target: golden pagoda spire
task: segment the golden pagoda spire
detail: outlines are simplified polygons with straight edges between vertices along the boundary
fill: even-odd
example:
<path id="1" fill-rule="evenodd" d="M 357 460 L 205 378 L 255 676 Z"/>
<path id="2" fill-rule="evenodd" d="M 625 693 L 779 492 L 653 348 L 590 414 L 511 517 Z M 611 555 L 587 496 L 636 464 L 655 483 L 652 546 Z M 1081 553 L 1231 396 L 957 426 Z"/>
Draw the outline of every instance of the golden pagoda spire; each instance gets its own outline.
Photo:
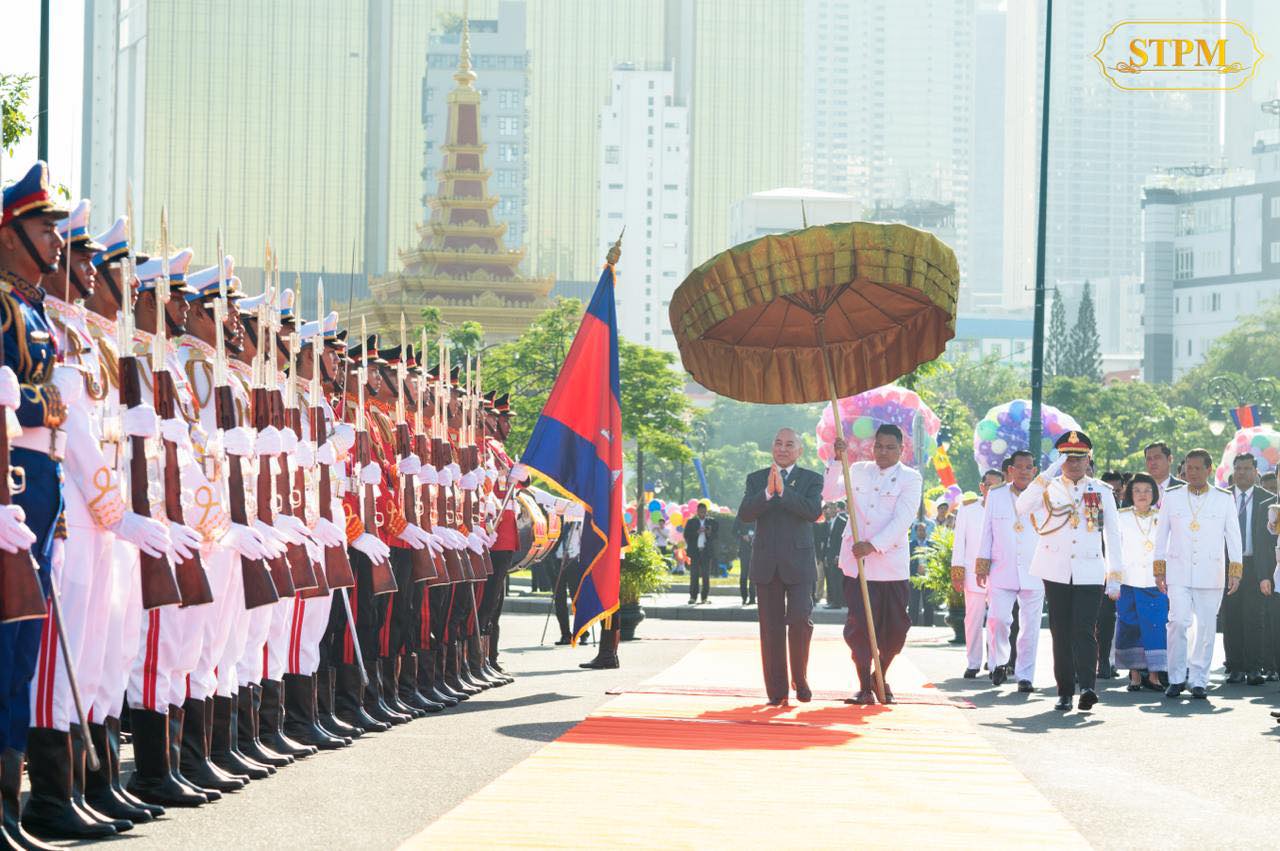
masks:
<path id="1" fill-rule="evenodd" d="M 477 77 L 471 66 L 469 30 L 469 0 L 464 0 L 463 5 L 461 41 L 460 48 L 458 69 L 454 76 L 460 87 L 465 88 L 470 88 Z"/>

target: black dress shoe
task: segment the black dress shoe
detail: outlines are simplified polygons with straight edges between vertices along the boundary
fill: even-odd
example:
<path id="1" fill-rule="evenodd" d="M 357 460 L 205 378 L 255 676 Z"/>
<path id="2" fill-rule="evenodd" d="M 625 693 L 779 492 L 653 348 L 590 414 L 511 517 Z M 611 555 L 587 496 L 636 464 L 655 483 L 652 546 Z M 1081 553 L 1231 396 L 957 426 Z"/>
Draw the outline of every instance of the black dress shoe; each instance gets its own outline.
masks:
<path id="1" fill-rule="evenodd" d="M 1229 684 L 1240 684 L 1245 682 L 1247 678 L 1244 672 L 1238 671 L 1232 671 L 1225 680 Z"/>
<path id="2" fill-rule="evenodd" d="M 1249 686 L 1255 686 L 1264 684 L 1266 681 L 1266 677 L 1259 671 L 1252 671 L 1248 673 L 1246 681 Z"/>
<path id="3" fill-rule="evenodd" d="M 697 605 L 697 599 L 693 597 L 691 597 L 688 602 L 688 605 Z"/>
<path id="4" fill-rule="evenodd" d="M 786 697 L 774 700 L 772 699 L 768 701 L 768 705 L 772 707 L 784 707 L 788 705 L 788 701 Z"/>
<path id="5" fill-rule="evenodd" d="M 1181 683 L 1171 683 L 1165 691 L 1165 696 L 1168 698 L 1176 698 L 1180 696 L 1185 689 L 1185 685 Z"/>
<path id="6" fill-rule="evenodd" d="M 861 689 L 853 697 L 844 699 L 843 703 L 854 705 L 873 705 L 876 701 L 874 692 L 868 689 Z"/>
<path id="7" fill-rule="evenodd" d="M 570 636 L 561 636 L 555 643 L 556 646 L 566 646 L 570 645 L 572 640 Z"/>
<path id="8" fill-rule="evenodd" d="M 1197 686 L 1191 689 L 1191 697 L 1194 699 L 1199 699 L 1203 700 L 1207 699 L 1207 693 L 1204 687 Z"/>
<path id="9" fill-rule="evenodd" d="M 1094 690 L 1090 689 L 1084 689 L 1081 693 L 1078 703 L 1078 708 L 1083 711 L 1087 711 L 1093 708 L 1098 702 L 1098 696 Z"/>
<path id="10" fill-rule="evenodd" d="M 802 683 L 795 686 L 795 695 L 798 702 L 807 703 L 812 700 L 812 692 L 807 683 Z"/>
<path id="11" fill-rule="evenodd" d="M 979 672 L 977 668 L 969 668 L 964 671 L 963 676 L 964 679 L 973 679 L 977 677 Z"/>
<path id="12" fill-rule="evenodd" d="M 1060 696 L 1058 700 L 1055 704 L 1054 709 L 1058 711 L 1069 711 L 1072 706 L 1071 696 Z"/>
<path id="13" fill-rule="evenodd" d="M 1007 680 L 1007 671 L 1005 666 L 998 666 L 991 672 L 991 681 L 993 685 L 998 686 L 1002 685 Z"/>
<path id="14" fill-rule="evenodd" d="M 892 691 L 887 682 L 884 686 L 884 702 L 886 705 L 895 703 L 895 699 Z"/>
<path id="15" fill-rule="evenodd" d="M 1018 683 L 1018 693 L 1032 693 L 1034 689 L 1032 682 L 1028 680 L 1020 680 Z"/>

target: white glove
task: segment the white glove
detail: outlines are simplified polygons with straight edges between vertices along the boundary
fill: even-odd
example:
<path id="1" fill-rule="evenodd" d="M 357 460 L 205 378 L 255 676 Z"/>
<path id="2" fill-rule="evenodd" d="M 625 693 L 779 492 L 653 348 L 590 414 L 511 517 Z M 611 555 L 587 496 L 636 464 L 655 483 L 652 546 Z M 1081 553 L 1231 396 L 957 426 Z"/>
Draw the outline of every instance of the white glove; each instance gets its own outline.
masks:
<path id="1" fill-rule="evenodd" d="M 190 427 L 185 421 L 175 417 L 160 421 L 159 426 L 160 433 L 166 441 L 173 443 L 180 448 L 184 448 L 191 452 L 192 446 L 190 434 Z"/>
<path id="2" fill-rule="evenodd" d="M 243 558 L 254 560 L 261 560 L 267 556 L 266 547 L 261 535 L 254 529 L 244 525 L 232 523 L 221 541 L 233 549 Z"/>
<path id="3" fill-rule="evenodd" d="M 327 440 L 324 444 L 317 449 L 315 457 L 316 462 L 328 466 L 332 466 L 337 463 L 337 459 L 333 440 Z"/>
<path id="4" fill-rule="evenodd" d="M 473 490 L 477 487 L 478 483 L 474 472 L 469 472 L 462 475 L 458 481 L 459 486 L 462 490 L 469 491 Z"/>
<path id="5" fill-rule="evenodd" d="M 333 434 L 331 439 L 335 444 L 335 451 L 338 456 L 344 455 L 351 450 L 354 445 L 355 437 L 355 431 L 352 425 L 344 423 L 339 423 L 335 425 Z"/>
<path id="6" fill-rule="evenodd" d="M 439 484 L 439 471 L 432 465 L 428 464 L 422 466 L 418 475 L 418 480 L 420 484 L 436 485 Z"/>
<path id="7" fill-rule="evenodd" d="M 338 547 L 345 546 L 345 536 L 340 528 L 331 521 L 318 516 L 315 527 L 311 530 L 312 536 L 322 547 Z"/>
<path id="8" fill-rule="evenodd" d="M 421 464 L 419 459 L 414 455 L 411 454 L 401 458 L 397 462 L 397 473 L 402 476 L 407 475 L 417 475 L 421 469 Z"/>
<path id="9" fill-rule="evenodd" d="M 80 370 L 71 366 L 57 365 L 54 370 L 52 378 L 54 384 L 58 389 L 63 403 L 69 407 L 80 401 L 83 397 L 85 388 L 84 373 Z"/>
<path id="10" fill-rule="evenodd" d="M 170 537 L 164 524 L 157 520 L 127 511 L 119 523 L 111 529 L 116 536 L 136 546 L 149 556 L 158 557 L 165 555 L 170 550 Z"/>
<path id="11" fill-rule="evenodd" d="M 377 485 L 381 483 L 381 469 L 377 463 L 371 462 L 361 469 L 359 478 L 362 483 L 368 485 Z"/>
<path id="12" fill-rule="evenodd" d="M 368 557 L 375 564 L 385 561 L 389 556 L 390 548 L 376 537 L 366 532 L 362 534 L 352 542 L 351 546 Z"/>
<path id="13" fill-rule="evenodd" d="M 427 546 L 433 555 L 440 555 L 444 549 L 444 540 L 434 533 L 430 532 L 423 533 L 427 536 Z"/>
<path id="14" fill-rule="evenodd" d="M 496 543 L 497 539 L 496 531 L 490 532 L 485 531 L 484 534 L 486 540 L 486 544 L 491 550 Z"/>
<path id="15" fill-rule="evenodd" d="M 484 540 L 474 531 L 467 536 L 467 547 L 473 552 L 477 554 L 483 554 L 484 548 Z"/>
<path id="16" fill-rule="evenodd" d="M 509 480 L 513 483 L 518 483 L 529 479 L 529 472 L 527 467 L 521 463 L 515 463 L 512 467 L 508 475 Z"/>
<path id="17" fill-rule="evenodd" d="M 456 462 L 451 462 L 447 466 L 452 482 L 457 483 L 461 478 L 461 472 L 459 464 Z"/>
<path id="18" fill-rule="evenodd" d="M 168 529 L 173 554 L 180 560 L 184 561 L 191 558 L 199 551 L 201 544 L 201 538 L 195 531 L 188 526 L 170 521 Z"/>
<path id="19" fill-rule="evenodd" d="M 281 447 L 281 451 L 287 454 L 291 454 L 295 452 L 299 443 L 298 435 L 291 428 L 287 427 L 279 431 Z"/>
<path id="20" fill-rule="evenodd" d="M 409 523 L 401 532 L 398 537 L 415 550 L 421 550 L 427 545 L 426 532 L 415 524 Z"/>
<path id="21" fill-rule="evenodd" d="M 451 468 L 447 466 L 446 467 L 440 468 L 437 473 L 438 483 L 441 487 L 448 487 L 452 485 L 454 480 Z"/>
<path id="22" fill-rule="evenodd" d="M 282 447 L 280 431 L 273 427 L 269 426 L 258 432 L 255 444 L 255 451 L 258 456 L 274 456 L 280 454 Z"/>
<path id="23" fill-rule="evenodd" d="M 20 401 L 20 393 L 19 382 L 13 370 L 7 366 L 0 366 L 0 407 L 15 409 L 19 407 Z"/>
<path id="24" fill-rule="evenodd" d="M 36 543 L 37 538 L 25 524 L 25 513 L 19 505 L 0 505 L 0 549 L 10 553 L 16 553 L 29 548 Z M 4 373 L 13 374 L 9 367 L 0 367 L 0 386 L 4 381 Z"/>
<path id="25" fill-rule="evenodd" d="M 497 471 L 492 468 L 485 468 L 484 475 L 485 480 L 491 484 L 497 483 L 498 476 Z"/>
<path id="26" fill-rule="evenodd" d="M 1052 479 L 1060 474 L 1067 460 L 1066 454 L 1059 454 L 1059 456 L 1044 473 L 1045 477 Z"/>
<path id="27" fill-rule="evenodd" d="M 308 441 L 300 441 L 297 444 L 294 454 L 294 462 L 297 468 L 307 470 L 314 468 L 316 460 L 316 454 L 312 443 Z"/>
<path id="28" fill-rule="evenodd" d="M 275 527 L 260 520 L 255 520 L 252 527 L 257 531 L 263 541 L 268 557 L 273 558 L 285 555 L 287 548 L 287 541 Z"/>
<path id="29" fill-rule="evenodd" d="M 121 422 L 123 433 L 127 436 L 131 437 L 154 438 L 157 433 L 157 413 L 151 405 L 141 404 L 132 408 L 128 408 L 122 413 Z"/>
<path id="30" fill-rule="evenodd" d="M 1119 580 L 1113 579 L 1109 579 L 1106 581 L 1105 590 L 1106 596 L 1113 600 L 1117 600 L 1120 593 L 1121 584 Z"/>
<path id="31" fill-rule="evenodd" d="M 296 545 L 306 544 L 310 531 L 304 522 L 298 518 L 288 514 L 279 514 L 275 519 L 275 528 L 288 543 Z"/>
<path id="32" fill-rule="evenodd" d="M 223 447 L 225 454 L 244 457 L 252 457 L 253 437 L 249 430 L 243 427 L 237 427 L 223 432 Z"/>
<path id="33" fill-rule="evenodd" d="M 467 539 L 457 531 L 448 527 L 441 526 L 436 528 L 437 533 L 443 538 L 447 547 L 456 550 L 461 550 L 467 548 Z"/>

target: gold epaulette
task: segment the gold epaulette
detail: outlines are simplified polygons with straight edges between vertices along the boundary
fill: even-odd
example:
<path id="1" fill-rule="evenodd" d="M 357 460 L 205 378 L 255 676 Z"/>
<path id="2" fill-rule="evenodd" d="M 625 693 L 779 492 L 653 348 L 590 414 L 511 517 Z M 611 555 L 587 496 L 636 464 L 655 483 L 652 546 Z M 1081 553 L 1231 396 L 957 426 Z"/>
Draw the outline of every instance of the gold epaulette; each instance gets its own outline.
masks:
<path id="1" fill-rule="evenodd" d="M 988 492 L 992 492 L 998 490 L 1007 486 L 1009 482 L 1002 482 L 997 485 L 990 488 Z"/>
<path id="2" fill-rule="evenodd" d="M 188 360 L 184 367 L 188 382 L 192 390 L 192 396 L 198 412 L 206 407 L 212 397 L 213 389 L 213 369 L 211 364 L 202 357 L 194 357 L 199 352 L 193 349 L 193 355 Z M 207 395 L 202 399 L 199 394 L 199 385 L 196 380 L 197 372 L 197 364 L 203 371 L 208 389 Z"/>

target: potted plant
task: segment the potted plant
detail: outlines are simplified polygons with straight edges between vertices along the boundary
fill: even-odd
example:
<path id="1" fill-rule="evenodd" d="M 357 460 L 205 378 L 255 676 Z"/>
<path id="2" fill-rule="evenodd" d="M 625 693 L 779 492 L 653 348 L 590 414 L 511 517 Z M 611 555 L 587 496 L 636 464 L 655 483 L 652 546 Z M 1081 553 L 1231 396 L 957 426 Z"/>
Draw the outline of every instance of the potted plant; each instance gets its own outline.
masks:
<path id="1" fill-rule="evenodd" d="M 667 564 L 658 548 L 651 533 L 646 532 L 631 536 L 629 549 L 623 555 L 621 562 L 619 598 L 621 641 L 634 640 L 636 627 L 646 616 L 640 604 L 640 598 L 644 595 L 654 593 L 665 589 L 668 572 Z"/>
<path id="2" fill-rule="evenodd" d="M 913 585 L 932 595 L 936 603 L 946 602 L 948 612 L 945 623 L 955 631 L 952 643 L 964 644 L 964 619 L 965 609 L 963 593 L 955 591 L 951 578 L 951 564 L 954 540 L 954 531 L 945 527 L 936 527 L 930 537 L 924 575 L 912 577 Z"/>

